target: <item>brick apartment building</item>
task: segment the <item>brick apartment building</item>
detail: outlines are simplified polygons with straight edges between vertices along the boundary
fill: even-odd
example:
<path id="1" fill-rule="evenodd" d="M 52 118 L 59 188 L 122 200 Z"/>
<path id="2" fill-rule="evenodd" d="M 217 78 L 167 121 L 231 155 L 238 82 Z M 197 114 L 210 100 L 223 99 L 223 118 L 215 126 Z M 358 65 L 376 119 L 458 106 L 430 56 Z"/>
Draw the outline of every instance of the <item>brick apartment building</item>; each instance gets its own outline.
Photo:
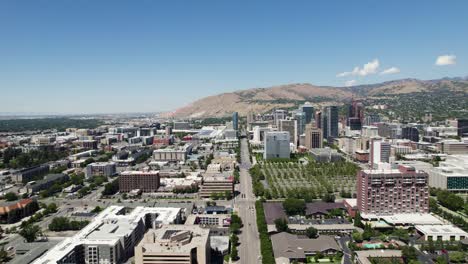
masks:
<path id="1" fill-rule="evenodd" d="M 400 165 L 398 169 L 384 170 L 363 170 L 358 173 L 357 184 L 357 205 L 360 212 L 364 214 L 383 215 L 388 215 L 406 213 L 429 213 L 429 197 L 428 174 L 422 171 L 416 171 L 413 167 Z"/>
<path id="2" fill-rule="evenodd" d="M 133 190 L 138 189 L 144 192 L 156 192 L 160 185 L 160 176 L 158 171 L 150 171 L 146 172 L 142 171 L 125 171 L 120 174 L 119 181 L 119 186 L 120 192 L 129 192 Z"/>

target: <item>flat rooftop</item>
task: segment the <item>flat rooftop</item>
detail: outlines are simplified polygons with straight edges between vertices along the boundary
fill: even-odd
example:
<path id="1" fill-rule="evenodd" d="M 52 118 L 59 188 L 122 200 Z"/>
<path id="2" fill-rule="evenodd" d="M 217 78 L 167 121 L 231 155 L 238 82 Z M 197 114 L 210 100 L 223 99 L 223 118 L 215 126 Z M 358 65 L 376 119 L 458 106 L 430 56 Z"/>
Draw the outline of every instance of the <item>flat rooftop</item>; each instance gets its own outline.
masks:
<path id="1" fill-rule="evenodd" d="M 125 207 L 121 206 L 110 206 L 95 217 L 93 221 L 73 236 L 64 240 L 48 251 L 44 255 L 32 263 L 37 264 L 42 264 L 55 263 L 72 251 L 76 246 L 86 244 L 115 244 L 120 237 L 132 232 L 140 220 L 144 219 L 147 214 L 153 214 L 157 216 L 155 222 L 165 224 L 171 224 L 177 219 L 181 210 L 180 208 L 164 207 L 137 207 L 127 214 L 124 215 Z"/>
<path id="2" fill-rule="evenodd" d="M 452 225 L 416 225 L 415 228 L 419 231 L 425 234 L 431 234 L 450 235 L 467 235 L 467 233 L 461 229 Z"/>
<path id="3" fill-rule="evenodd" d="M 389 224 L 394 225 L 441 225 L 444 223 L 439 219 L 432 214 L 412 213 L 406 214 L 399 214 L 387 215 L 365 214 L 361 214 L 362 218 L 371 220 L 372 219 L 379 219 L 383 220 Z"/>
<path id="4" fill-rule="evenodd" d="M 195 225 L 166 225 L 158 229 L 151 229 L 146 233 L 144 237 L 140 242 L 137 247 L 143 247 L 145 253 L 185 253 L 190 252 L 192 248 L 201 246 L 205 247 L 209 242 L 209 229 L 205 229 Z"/>

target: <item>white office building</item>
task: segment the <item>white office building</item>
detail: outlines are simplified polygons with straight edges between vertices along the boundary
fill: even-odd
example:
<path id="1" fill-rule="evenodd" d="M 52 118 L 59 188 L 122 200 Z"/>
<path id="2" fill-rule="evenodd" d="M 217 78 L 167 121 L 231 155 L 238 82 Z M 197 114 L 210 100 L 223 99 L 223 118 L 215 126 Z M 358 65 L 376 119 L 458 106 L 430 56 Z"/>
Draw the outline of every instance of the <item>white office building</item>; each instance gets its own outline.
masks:
<path id="1" fill-rule="evenodd" d="M 290 158 L 290 137 L 289 132 L 268 132 L 265 134 L 264 149 L 264 159 L 279 158 Z"/>

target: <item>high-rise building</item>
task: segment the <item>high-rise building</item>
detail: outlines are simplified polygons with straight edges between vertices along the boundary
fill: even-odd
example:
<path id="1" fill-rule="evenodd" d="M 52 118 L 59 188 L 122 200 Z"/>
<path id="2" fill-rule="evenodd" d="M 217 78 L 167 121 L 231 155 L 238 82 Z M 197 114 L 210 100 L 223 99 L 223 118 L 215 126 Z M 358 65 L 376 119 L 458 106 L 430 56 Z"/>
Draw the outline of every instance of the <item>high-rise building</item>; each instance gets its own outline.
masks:
<path id="1" fill-rule="evenodd" d="M 289 132 L 268 132 L 265 134 L 264 151 L 264 159 L 279 158 L 290 158 L 290 137 Z"/>
<path id="2" fill-rule="evenodd" d="M 297 121 L 297 127 L 296 132 L 298 137 L 304 133 L 306 122 L 306 116 L 304 112 L 300 111 L 296 111 L 293 116 Z"/>
<path id="3" fill-rule="evenodd" d="M 239 131 L 238 124 L 238 112 L 234 112 L 232 115 L 232 117 L 233 129 L 237 131 L 238 129 Z"/>
<path id="4" fill-rule="evenodd" d="M 323 129 L 322 128 L 322 113 L 323 112 L 319 111 L 315 114 L 315 120 L 317 128 Z"/>
<path id="5" fill-rule="evenodd" d="M 349 117 L 347 121 L 347 126 L 348 126 L 350 130 L 360 130 L 362 129 L 362 125 L 361 120 L 357 117 Z"/>
<path id="6" fill-rule="evenodd" d="M 326 129 L 323 134 L 329 141 L 333 139 L 338 137 L 338 120 L 339 122 L 338 115 L 338 107 L 336 106 L 327 106 L 325 109 L 325 114 L 323 122 L 323 126 L 326 126 Z"/>
<path id="7" fill-rule="evenodd" d="M 315 117 L 315 112 L 314 108 L 311 104 L 310 102 L 306 102 L 306 103 L 300 106 L 299 110 L 305 113 L 305 120 L 306 124 L 308 124 L 312 122 L 312 121 Z"/>
<path id="8" fill-rule="evenodd" d="M 279 131 L 289 132 L 290 136 L 290 142 L 295 144 L 296 145 L 297 144 L 298 136 L 296 131 L 297 127 L 297 120 L 291 119 L 283 119 L 285 120 L 280 120 L 279 127 Z"/>
<path id="9" fill-rule="evenodd" d="M 277 109 L 273 112 L 273 116 L 274 122 L 277 128 L 279 125 L 279 121 L 285 119 L 286 119 L 287 115 L 287 110 Z"/>
<path id="10" fill-rule="evenodd" d="M 468 136 L 468 119 L 458 119 L 457 122 L 457 128 L 458 130 L 457 135 L 460 137 Z"/>
<path id="11" fill-rule="evenodd" d="M 375 113 L 367 113 L 364 119 L 364 125 L 368 126 L 372 125 L 381 121 L 380 118 L 379 114 Z"/>
<path id="12" fill-rule="evenodd" d="M 361 130 L 362 124 L 364 121 L 364 106 L 361 102 L 353 100 L 351 104 L 348 107 L 346 122 L 346 126 L 350 127 L 350 130 Z"/>
<path id="13" fill-rule="evenodd" d="M 315 148 L 322 148 L 323 146 L 323 140 L 322 131 L 316 127 L 311 124 L 307 124 L 306 126 L 305 133 L 305 147 L 309 149 L 309 150 Z"/>
<path id="14" fill-rule="evenodd" d="M 373 168 L 379 164 L 380 163 L 388 163 L 390 157 L 391 147 L 390 143 L 384 141 L 380 138 L 373 138 L 372 140 L 371 138 L 370 149 L 370 154 L 369 159 L 370 167 Z"/>
<path id="15" fill-rule="evenodd" d="M 416 171 L 413 167 L 400 165 L 398 169 L 380 170 L 363 170 L 358 173 L 357 182 L 357 205 L 360 212 L 366 215 L 388 215 L 410 213 L 429 213 L 429 197 L 428 174 L 422 171 Z"/>
<path id="16" fill-rule="evenodd" d="M 407 126 L 402 128 L 402 138 L 404 139 L 408 139 L 415 142 L 419 142 L 419 132 L 417 128 L 415 127 L 411 127 Z"/>
<path id="17" fill-rule="evenodd" d="M 158 171 L 125 171 L 120 173 L 119 179 L 119 188 L 120 192 L 129 192 L 133 190 L 140 190 L 143 192 L 156 192 L 160 185 L 160 176 Z"/>

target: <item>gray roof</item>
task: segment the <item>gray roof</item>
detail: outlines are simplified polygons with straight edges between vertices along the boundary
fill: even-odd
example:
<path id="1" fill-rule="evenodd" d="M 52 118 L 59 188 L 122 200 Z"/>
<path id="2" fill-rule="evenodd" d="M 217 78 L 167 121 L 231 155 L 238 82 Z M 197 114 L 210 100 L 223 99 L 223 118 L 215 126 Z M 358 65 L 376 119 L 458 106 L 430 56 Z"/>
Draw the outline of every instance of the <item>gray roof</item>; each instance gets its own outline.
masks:
<path id="1" fill-rule="evenodd" d="M 267 224 L 274 224 L 274 221 L 281 218 L 288 219 L 288 218 L 284 210 L 282 203 L 278 202 L 268 202 L 263 204 L 264 208 L 265 219 Z"/>
<path id="2" fill-rule="evenodd" d="M 332 236 L 321 236 L 316 239 L 302 238 L 295 235 L 283 232 L 271 236 L 271 239 L 275 258 L 284 257 L 290 259 L 298 259 L 306 257 L 305 252 L 317 252 L 315 251 L 323 252 L 327 250 L 332 250 L 339 251 L 340 247 Z"/>
<path id="3" fill-rule="evenodd" d="M 325 214 L 326 214 L 333 209 L 341 209 L 345 210 L 344 204 L 342 203 L 334 203 L 318 202 L 314 202 L 312 203 L 307 203 L 306 206 L 306 215 L 313 215 L 318 213 Z"/>

